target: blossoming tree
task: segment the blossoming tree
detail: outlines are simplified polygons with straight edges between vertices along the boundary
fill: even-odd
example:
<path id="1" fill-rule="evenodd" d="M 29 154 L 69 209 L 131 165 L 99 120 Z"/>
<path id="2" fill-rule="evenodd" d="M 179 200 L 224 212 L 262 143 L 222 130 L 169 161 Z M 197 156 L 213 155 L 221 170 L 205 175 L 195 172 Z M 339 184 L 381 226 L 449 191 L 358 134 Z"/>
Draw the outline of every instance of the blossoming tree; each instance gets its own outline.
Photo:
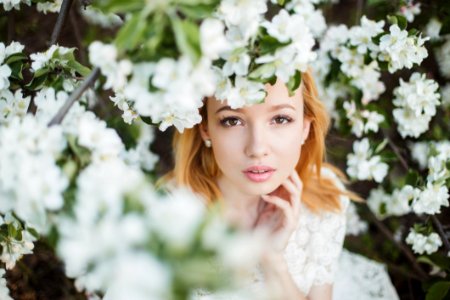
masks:
<path id="1" fill-rule="evenodd" d="M 445 1 L 358 1 L 351 10 L 353 23 L 331 23 L 339 19 L 335 14 L 342 6 L 336 1 L 302 0 L 227 0 L 119 1 L 101 0 L 90 3 L 69 1 L 0 0 L 7 21 L 0 24 L 9 34 L 0 45 L 0 222 L 1 275 L 15 267 L 23 255 L 31 254 L 38 239 L 45 241 L 64 263 L 66 275 L 75 279 L 75 286 L 91 298 L 103 296 L 107 299 L 159 299 L 163 298 L 186 299 L 196 289 L 232 288 L 234 284 L 226 281 L 229 274 L 239 274 L 258 259 L 260 240 L 236 233 L 213 214 L 205 211 L 196 196 L 182 190 L 166 195 L 153 186 L 161 159 L 149 150 L 155 135 L 153 128 L 164 131 L 172 126 L 181 131 L 201 122 L 199 110 L 206 95 L 228 100 L 233 109 L 265 100 L 264 84 L 281 78 L 292 92 L 301 84 L 301 72 L 312 66 L 321 96 L 334 120 L 331 141 L 335 146 L 328 158 L 345 169 L 355 189 L 367 198 L 367 204 L 349 207 L 348 234 L 360 236 L 349 240 L 348 246 L 386 263 L 394 276 L 425 282 L 422 292 L 430 299 L 443 299 L 450 288 L 450 250 L 448 217 L 450 170 L 450 4 Z M 29 24 L 16 26 L 29 15 L 42 21 L 44 14 L 56 16 L 55 22 L 36 30 L 49 44 L 27 43 Z M 0 299 L 10 299 L 6 281 L 0 280 Z M 211 263 L 226 262 L 226 270 L 211 273 Z M 370 242 L 370 249 L 354 246 L 361 240 Z M 399 290 L 404 289 L 404 280 L 394 280 Z M 387 237 L 389 242 L 377 244 L 379 236 Z M 47 28 L 54 28 L 51 36 L 47 38 Z M 185 276 L 195 269 L 196 277 Z M 336 135 L 344 143 L 336 143 Z"/>

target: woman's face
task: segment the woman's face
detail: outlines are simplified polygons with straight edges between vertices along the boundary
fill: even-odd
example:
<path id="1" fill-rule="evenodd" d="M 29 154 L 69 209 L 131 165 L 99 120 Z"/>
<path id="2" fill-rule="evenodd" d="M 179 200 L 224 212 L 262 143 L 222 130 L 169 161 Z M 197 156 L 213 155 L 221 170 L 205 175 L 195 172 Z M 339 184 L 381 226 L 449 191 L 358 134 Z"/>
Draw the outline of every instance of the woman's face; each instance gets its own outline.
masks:
<path id="1" fill-rule="evenodd" d="M 264 103 L 254 105 L 235 110 L 230 108 L 226 102 L 220 102 L 211 98 L 207 100 L 207 122 L 200 125 L 201 134 L 203 139 L 210 139 L 212 143 L 212 149 L 215 159 L 222 174 L 220 180 L 222 186 L 229 188 L 236 188 L 241 192 L 248 195 L 256 195 L 267 194 L 275 190 L 293 171 L 300 157 L 302 143 L 308 136 L 310 125 L 310 120 L 304 118 L 303 105 L 302 86 L 297 90 L 294 96 L 289 97 L 287 88 L 282 81 L 278 80 L 274 86 L 266 84 L 267 96 Z"/>

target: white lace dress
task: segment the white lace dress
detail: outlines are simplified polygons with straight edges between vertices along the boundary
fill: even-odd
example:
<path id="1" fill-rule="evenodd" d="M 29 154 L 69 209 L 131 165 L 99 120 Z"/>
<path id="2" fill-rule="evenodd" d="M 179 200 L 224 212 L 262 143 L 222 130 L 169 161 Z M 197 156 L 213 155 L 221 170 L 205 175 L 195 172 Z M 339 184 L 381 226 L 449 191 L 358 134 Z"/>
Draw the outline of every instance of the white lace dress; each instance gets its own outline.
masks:
<path id="1" fill-rule="evenodd" d="M 333 282 L 333 300 L 345 300 L 349 299 L 368 300 L 399 300 L 398 296 L 389 278 L 385 266 L 362 256 L 343 249 L 343 244 L 346 228 L 346 210 L 350 201 L 348 197 L 342 195 L 340 199 L 343 210 L 339 213 L 327 212 L 320 214 L 314 214 L 302 203 L 298 227 L 292 235 L 284 252 L 285 257 L 291 276 L 300 290 L 307 296 L 313 285 L 320 285 Z M 242 291 L 235 293 L 208 294 L 203 292 L 194 295 L 191 299 L 221 299 L 225 300 L 240 299 L 254 299 L 254 294 L 263 293 L 263 280 L 262 272 L 257 271 L 253 282 Z M 344 189 L 343 185 L 334 173 L 328 169 L 322 168 L 322 176 L 328 176 L 334 179 L 339 187 Z"/>

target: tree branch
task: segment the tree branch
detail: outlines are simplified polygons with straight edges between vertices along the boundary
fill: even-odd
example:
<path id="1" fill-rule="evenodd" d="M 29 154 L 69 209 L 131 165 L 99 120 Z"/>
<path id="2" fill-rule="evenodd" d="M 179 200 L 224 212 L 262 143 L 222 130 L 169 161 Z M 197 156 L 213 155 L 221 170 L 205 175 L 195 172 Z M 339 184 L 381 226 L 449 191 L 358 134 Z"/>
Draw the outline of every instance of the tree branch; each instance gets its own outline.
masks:
<path id="1" fill-rule="evenodd" d="M 382 130 L 384 136 L 387 140 L 390 147 L 392 149 L 399 160 L 404 169 L 407 171 L 410 169 L 408 164 L 401 154 L 397 146 L 393 143 L 391 137 L 390 139 L 388 132 L 387 134 L 386 130 Z"/>
<path id="2" fill-rule="evenodd" d="M 423 279 L 428 279 L 428 275 L 420 266 L 417 262 L 415 257 L 408 247 L 406 247 L 403 243 L 399 242 L 395 239 L 393 235 L 387 227 L 379 220 L 377 218 L 368 208 L 368 212 L 370 216 L 370 217 L 381 232 L 383 234 L 396 245 L 411 263 L 412 267 L 416 270 L 419 276 Z"/>
<path id="3" fill-rule="evenodd" d="M 50 45 L 51 45 L 55 44 L 59 37 L 61 31 L 66 19 L 67 14 L 70 9 L 73 0 L 63 0 L 59 14 L 53 31 L 51 36 Z"/>
<path id="4" fill-rule="evenodd" d="M 93 84 L 100 74 L 100 69 L 96 66 L 91 73 L 82 83 L 70 96 L 61 108 L 56 115 L 50 122 L 48 125 L 49 126 L 60 124 L 67 113 L 71 107 L 79 98 L 84 92 L 87 88 Z"/>
<path id="5" fill-rule="evenodd" d="M 431 218 L 442 240 L 447 251 L 450 253 L 450 243 L 446 235 L 442 225 L 438 219 L 435 215 L 431 215 Z"/>
<path id="6" fill-rule="evenodd" d="M 80 31 L 77 25 L 76 19 L 75 17 L 74 10 L 71 10 L 69 14 L 69 19 L 72 26 L 76 42 L 79 50 L 80 60 L 82 64 L 86 64 L 87 62 L 86 56 L 84 50 L 82 42 L 82 39 Z"/>

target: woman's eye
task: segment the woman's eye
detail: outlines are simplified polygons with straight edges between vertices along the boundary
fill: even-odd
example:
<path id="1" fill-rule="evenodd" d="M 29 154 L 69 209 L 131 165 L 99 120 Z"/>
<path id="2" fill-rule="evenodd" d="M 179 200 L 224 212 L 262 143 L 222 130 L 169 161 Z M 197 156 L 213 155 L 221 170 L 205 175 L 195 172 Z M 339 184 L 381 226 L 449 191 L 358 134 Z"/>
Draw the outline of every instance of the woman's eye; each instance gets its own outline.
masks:
<path id="1" fill-rule="evenodd" d="M 222 118 L 224 119 L 220 120 L 220 124 L 226 127 L 230 127 L 239 125 L 240 120 L 238 118 L 232 117 L 228 117 L 226 118 Z"/>
<path id="2" fill-rule="evenodd" d="M 293 120 L 291 118 L 286 116 L 280 116 L 282 115 L 274 117 L 275 123 L 280 124 L 284 124 L 289 123 Z"/>

